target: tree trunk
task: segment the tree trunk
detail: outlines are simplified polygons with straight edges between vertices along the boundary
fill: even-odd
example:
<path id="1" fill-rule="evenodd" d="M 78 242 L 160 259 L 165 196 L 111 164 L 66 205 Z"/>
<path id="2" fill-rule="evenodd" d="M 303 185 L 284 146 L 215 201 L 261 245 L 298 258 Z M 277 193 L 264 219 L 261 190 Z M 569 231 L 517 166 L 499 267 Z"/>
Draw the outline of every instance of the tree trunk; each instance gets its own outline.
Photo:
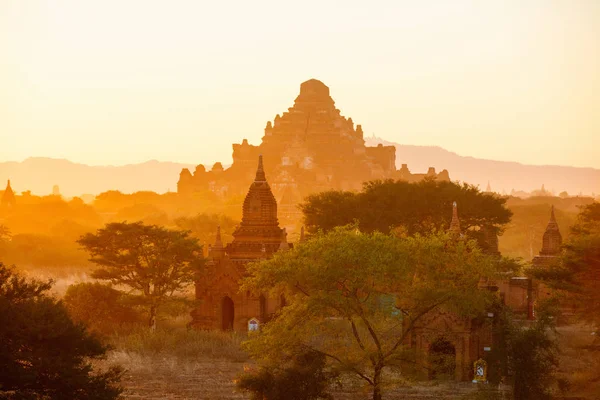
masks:
<path id="1" fill-rule="evenodd" d="M 382 368 L 380 365 L 376 365 L 374 370 L 373 387 L 373 400 L 382 400 L 381 386 L 380 385 Z"/>
<path id="2" fill-rule="evenodd" d="M 152 305 L 150 308 L 149 328 L 153 333 L 156 329 L 156 306 Z"/>

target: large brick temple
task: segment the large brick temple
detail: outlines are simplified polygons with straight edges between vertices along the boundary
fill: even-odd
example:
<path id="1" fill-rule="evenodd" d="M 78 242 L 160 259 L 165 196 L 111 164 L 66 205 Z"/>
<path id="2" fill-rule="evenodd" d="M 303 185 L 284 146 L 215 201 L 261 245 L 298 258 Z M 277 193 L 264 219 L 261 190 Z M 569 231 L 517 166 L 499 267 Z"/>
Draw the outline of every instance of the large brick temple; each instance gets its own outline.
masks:
<path id="1" fill-rule="evenodd" d="M 404 163 L 398 171 L 395 164 L 396 158 L 395 147 L 379 145 L 375 147 L 366 147 L 361 125 L 355 125 L 352 119 L 342 116 L 330 94 L 329 88 L 319 80 L 311 79 L 301 84 L 300 91 L 292 107 L 282 114 L 276 116 L 273 122 L 267 122 L 261 144 L 257 146 L 249 144 L 245 138 L 241 144 L 233 144 L 233 164 L 225 170 L 220 162 L 215 163 L 209 172 L 203 165 L 198 165 L 193 173 L 186 169 L 182 169 L 177 186 L 179 195 L 187 195 L 210 191 L 222 196 L 241 195 L 246 189 L 246 184 L 252 177 L 255 161 L 260 153 L 265 156 L 264 168 L 270 179 L 273 192 L 281 207 L 280 220 L 284 226 L 290 227 L 290 221 L 299 218 L 296 205 L 308 194 L 331 189 L 348 190 L 359 190 L 365 181 L 389 178 L 416 181 L 427 176 L 449 181 L 449 173 L 445 170 L 437 174 L 433 168 L 422 174 L 412 174 Z"/>
<path id="2" fill-rule="evenodd" d="M 488 314 L 488 321 L 477 318 L 473 319 L 460 317 L 447 309 L 429 313 L 416 325 L 411 338 L 407 338 L 404 344 L 410 349 L 419 350 L 417 360 L 424 365 L 430 364 L 430 358 L 438 352 L 444 352 L 448 356 L 455 380 L 460 381 L 471 380 L 473 376 L 473 364 L 480 359 L 488 359 L 490 352 L 498 343 L 498 338 L 493 335 L 494 314 Z M 511 310 L 516 318 L 524 324 L 536 318 L 535 311 L 536 304 L 552 295 L 551 290 L 542 283 L 525 276 L 513 276 L 507 275 L 495 282 L 483 281 L 479 283 L 480 290 L 490 290 L 496 294 L 501 302 Z M 562 240 L 555 217 L 554 208 L 552 208 L 549 222 L 543 238 L 542 249 L 539 256 L 535 257 L 533 261 L 534 266 L 545 268 L 560 261 L 561 244 Z M 490 236 L 487 245 L 483 247 L 483 251 L 500 261 L 501 255 L 497 247 L 497 240 Z M 452 221 L 449 231 L 457 237 L 461 237 L 460 221 L 456 204 L 454 204 Z M 572 312 L 572 305 L 564 302 L 561 306 L 561 313 L 568 318 Z"/>
<path id="3" fill-rule="evenodd" d="M 279 226 L 277 202 L 266 179 L 262 156 L 258 156 L 258 168 L 244 200 L 242 221 L 233 234 L 234 240 L 227 245 L 223 244 L 219 228 L 216 233 L 214 244 L 209 247 L 207 264 L 204 272 L 197 279 L 195 285 L 196 295 L 199 305 L 192 312 L 191 326 L 197 329 L 213 329 L 247 331 L 253 320 L 260 324 L 268 322 L 279 309 L 285 306 L 285 298 L 271 298 L 264 295 L 239 291 L 239 282 L 246 273 L 246 266 L 249 262 L 270 258 L 277 252 L 293 248 L 292 244 L 288 243 L 286 230 Z M 413 334 L 403 342 L 408 351 L 414 352 L 418 364 L 428 366 L 430 377 L 435 376 L 436 367 L 431 363 L 442 355 L 447 361 L 443 371 L 458 381 L 473 380 L 473 364 L 482 359 L 487 359 L 490 351 L 498 344 L 493 332 L 494 314 L 487 314 L 487 319 L 462 317 L 449 310 L 441 309 L 427 314 L 415 325 Z M 527 277 L 507 275 L 497 281 L 479 281 L 479 290 L 490 290 L 496 293 L 501 302 L 510 308 L 518 319 L 525 320 L 535 319 L 535 303 L 549 296 L 549 289 Z M 561 239 L 553 210 L 544 236 L 541 254 L 544 266 L 559 261 Z M 458 240 L 464 237 L 461 230 L 458 208 L 455 202 L 452 212 L 452 220 L 449 231 Z M 500 261 L 497 238 L 489 238 L 489 243 L 482 250 Z M 541 265 L 535 259 L 534 264 Z"/>
<path id="4" fill-rule="evenodd" d="M 287 235 L 285 229 L 280 228 L 277 215 L 277 202 L 266 179 L 262 156 L 258 156 L 259 162 L 255 177 L 244 200 L 242 221 L 233 234 L 234 240 L 227 245 L 223 245 L 219 229 L 217 230 L 214 244 L 210 247 L 205 272 L 195 282 L 196 298 L 200 304 L 192 313 L 192 326 L 199 329 L 247 330 L 248 322 L 254 318 L 261 323 L 266 322 L 275 311 L 283 305 L 284 299 L 269 299 L 261 295 L 256 296 L 250 293 L 239 293 L 239 281 L 245 273 L 246 264 L 252 261 L 269 258 L 277 251 L 284 251 L 293 246 L 287 242 Z"/>

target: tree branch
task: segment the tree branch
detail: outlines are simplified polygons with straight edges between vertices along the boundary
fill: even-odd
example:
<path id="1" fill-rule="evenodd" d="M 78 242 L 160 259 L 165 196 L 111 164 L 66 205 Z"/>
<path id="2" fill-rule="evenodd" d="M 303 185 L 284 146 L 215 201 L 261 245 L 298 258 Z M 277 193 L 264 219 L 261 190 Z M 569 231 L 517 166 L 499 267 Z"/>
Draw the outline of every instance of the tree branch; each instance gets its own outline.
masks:
<path id="1" fill-rule="evenodd" d="M 396 350 L 405 339 L 408 333 L 412 331 L 414 327 L 416 322 L 425 315 L 434 309 L 438 307 L 450 299 L 448 298 L 444 298 L 438 302 L 431 305 L 422 310 L 415 318 L 411 319 L 409 326 L 404 331 L 400 338 L 392 348 L 382 357 L 387 358 L 395 352 Z"/>
<path id="2" fill-rule="evenodd" d="M 310 350 L 331 358 L 336 361 L 341 365 L 357 374 L 358 376 L 367 381 L 370 385 L 374 385 L 374 383 L 372 379 L 371 379 L 359 370 L 354 367 L 344 363 L 341 359 L 336 356 L 314 348 L 310 346 L 306 345 L 301 346 L 305 347 Z"/>

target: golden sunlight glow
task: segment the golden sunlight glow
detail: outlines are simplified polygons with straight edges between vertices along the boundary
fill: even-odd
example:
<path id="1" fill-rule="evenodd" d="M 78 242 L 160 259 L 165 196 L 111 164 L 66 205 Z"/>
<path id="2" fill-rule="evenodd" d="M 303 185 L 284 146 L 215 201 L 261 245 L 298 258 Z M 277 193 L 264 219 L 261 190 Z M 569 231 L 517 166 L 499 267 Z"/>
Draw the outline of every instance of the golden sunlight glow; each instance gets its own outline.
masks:
<path id="1" fill-rule="evenodd" d="M 112 0 L 0 1 L 0 160 L 21 160 L 30 156 L 59 157 L 90 164 L 123 164 L 154 159 L 194 163 L 231 160 L 231 144 L 245 138 L 258 145 L 266 122 L 292 105 L 300 83 L 313 77 L 326 83 L 343 114 L 362 124 L 366 135 L 406 144 L 437 145 L 463 155 L 536 164 L 562 164 L 600 168 L 597 137 L 600 132 L 600 2 L 594 0 L 480 1 L 307 1 L 288 3 L 278 1 L 232 2 Z"/>

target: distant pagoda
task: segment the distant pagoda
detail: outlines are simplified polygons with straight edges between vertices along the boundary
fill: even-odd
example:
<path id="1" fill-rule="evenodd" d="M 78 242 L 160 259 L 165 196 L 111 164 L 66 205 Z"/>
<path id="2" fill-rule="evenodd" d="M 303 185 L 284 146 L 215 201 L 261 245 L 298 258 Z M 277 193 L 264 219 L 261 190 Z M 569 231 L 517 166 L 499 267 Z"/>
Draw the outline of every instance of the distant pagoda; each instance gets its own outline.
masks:
<path id="1" fill-rule="evenodd" d="M 562 243 L 562 237 L 555 216 L 554 206 L 552 206 L 551 211 L 550 219 L 543 236 L 542 248 L 538 256 L 535 256 L 533 260 L 533 266 L 539 267 L 551 265 L 557 261 L 561 251 Z"/>
<path id="2" fill-rule="evenodd" d="M 3 193 L 2 197 L 0 201 L 0 207 L 5 208 L 10 208 L 15 206 L 16 202 L 15 194 L 14 193 L 11 187 L 10 180 L 8 180 L 6 188 Z"/>

